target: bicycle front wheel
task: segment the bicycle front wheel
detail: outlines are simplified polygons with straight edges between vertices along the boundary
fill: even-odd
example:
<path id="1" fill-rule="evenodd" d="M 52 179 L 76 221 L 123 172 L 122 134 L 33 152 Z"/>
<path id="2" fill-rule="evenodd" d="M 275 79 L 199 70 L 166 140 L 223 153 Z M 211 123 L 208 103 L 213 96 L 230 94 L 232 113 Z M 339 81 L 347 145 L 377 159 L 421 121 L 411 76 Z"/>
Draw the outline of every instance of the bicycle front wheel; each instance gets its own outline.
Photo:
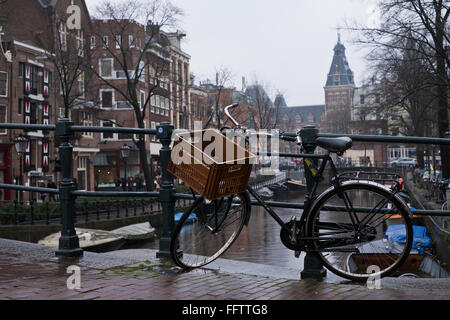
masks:
<path id="1" fill-rule="evenodd" d="M 246 221 L 247 216 L 249 213 L 249 199 L 247 194 L 242 194 L 214 200 L 209 203 L 202 198 L 197 199 L 191 207 L 190 206 L 180 219 L 175 228 L 171 243 L 171 250 L 172 258 L 178 266 L 185 268 L 194 268 L 203 266 L 215 260 L 229 248 L 239 235 Z M 237 203 L 235 200 L 241 200 Z"/>
<path id="2" fill-rule="evenodd" d="M 366 181 L 349 181 L 342 183 L 341 192 L 334 188 L 330 188 L 319 197 L 311 210 L 308 222 L 308 231 L 310 235 L 312 246 L 328 269 L 338 275 L 347 279 L 358 281 L 364 281 L 370 278 L 383 277 L 394 273 L 402 265 L 409 255 L 413 238 L 412 224 L 408 214 L 408 210 L 400 198 L 382 186 Z"/>

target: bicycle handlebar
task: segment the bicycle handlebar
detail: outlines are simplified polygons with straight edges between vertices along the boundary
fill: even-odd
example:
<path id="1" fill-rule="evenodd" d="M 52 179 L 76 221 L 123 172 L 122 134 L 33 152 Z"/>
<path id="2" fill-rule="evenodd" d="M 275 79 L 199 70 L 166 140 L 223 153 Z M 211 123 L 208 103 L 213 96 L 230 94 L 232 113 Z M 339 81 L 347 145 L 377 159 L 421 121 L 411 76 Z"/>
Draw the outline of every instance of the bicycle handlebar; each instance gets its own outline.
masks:
<path id="1" fill-rule="evenodd" d="M 240 103 L 236 103 L 229 105 L 224 108 L 224 111 L 227 116 L 236 126 L 240 128 L 241 126 L 231 115 L 228 110 L 228 109 L 237 107 L 239 104 Z"/>
<path id="2" fill-rule="evenodd" d="M 224 108 L 224 111 L 226 115 L 233 123 L 235 125 L 239 128 L 243 128 L 242 127 L 231 115 L 229 111 L 229 109 L 235 108 L 240 105 L 238 104 L 240 103 L 236 103 L 229 105 Z M 301 140 L 299 136 L 298 135 L 295 137 L 287 135 L 286 136 L 284 132 L 280 132 L 278 136 L 283 140 L 290 142 L 296 142 L 300 144 L 301 144 Z M 274 136 L 273 134 L 267 133 L 255 133 L 258 135 L 267 135 Z"/>

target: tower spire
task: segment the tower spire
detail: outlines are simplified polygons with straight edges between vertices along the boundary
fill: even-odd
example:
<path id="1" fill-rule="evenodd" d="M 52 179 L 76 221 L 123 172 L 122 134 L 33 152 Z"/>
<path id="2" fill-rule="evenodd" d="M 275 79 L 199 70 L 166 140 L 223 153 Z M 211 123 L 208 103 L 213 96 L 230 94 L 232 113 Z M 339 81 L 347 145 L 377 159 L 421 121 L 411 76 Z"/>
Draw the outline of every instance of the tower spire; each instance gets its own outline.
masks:
<path id="1" fill-rule="evenodd" d="M 338 32 L 338 39 L 337 43 L 334 48 L 334 54 L 332 62 L 329 73 L 327 78 L 326 87 L 333 86 L 339 86 L 348 85 L 353 86 L 354 84 L 353 73 L 350 68 L 346 57 L 345 50 L 345 46 L 341 42 L 341 35 L 340 28 L 337 28 Z"/>

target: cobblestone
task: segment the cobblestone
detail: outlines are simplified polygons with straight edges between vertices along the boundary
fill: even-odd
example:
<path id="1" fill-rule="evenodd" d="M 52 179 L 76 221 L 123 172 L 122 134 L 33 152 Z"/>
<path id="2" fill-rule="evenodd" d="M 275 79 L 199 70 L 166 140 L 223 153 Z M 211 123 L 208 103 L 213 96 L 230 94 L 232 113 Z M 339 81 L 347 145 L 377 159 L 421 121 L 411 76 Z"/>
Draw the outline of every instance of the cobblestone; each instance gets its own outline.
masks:
<path id="1" fill-rule="evenodd" d="M 45 254 L 41 260 L 36 252 L 31 259 L 28 255 L 13 254 L 4 247 L 0 247 L 0 300 L 55 300 L 59 299 L 104 300 L 131 300 L 135 299 L 156 300 L 303 300 L 380 300 L 404 300 L 419 299 L 450 300 L 449 289 L 395 289 L 391 288 L 369 289 L 363 285 L 346 283 L 342 284 L 300 280 L 282 279 L 273 277 L 249 275 L 244 273 L 224 273 L 212 271 L 198 272 L 183 272 L 175 267 L 166 267 L 154 260 L 149 272 L 149 264 L 125 265 L 99 269 L 96 263 L 94 268 L 84 264 L 81 268 L 81 289 L 69 290 L 66 285 L 67 280 L 71 274 L 65 272 L 71 260 L 49 260 Z M 99 260 L 104 255 L 98 254 Z"/>

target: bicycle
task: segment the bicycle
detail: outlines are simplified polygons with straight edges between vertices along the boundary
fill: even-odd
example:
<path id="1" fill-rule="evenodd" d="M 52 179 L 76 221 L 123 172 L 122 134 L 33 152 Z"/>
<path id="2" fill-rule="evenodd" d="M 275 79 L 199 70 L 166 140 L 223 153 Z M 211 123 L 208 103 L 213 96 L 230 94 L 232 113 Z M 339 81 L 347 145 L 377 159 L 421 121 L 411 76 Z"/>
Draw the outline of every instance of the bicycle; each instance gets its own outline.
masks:
<path id="1" fill-rule="evenodd" d="M 284 222 L 269 205 L 248 185 L 246 192 L 210 201 L 205 200 L 202 196 L 195 196 L 195 201 L 185 212 L 174 229 L 171 244 L 171 255 L 177 265 L 186 269 L 201 267 L 215 260 L 227 250 L 238 237 L 244 225 L 248 225 L 251 213 L 250 194 L 281 227 L 280 238 L 285 247 L 294 251 L 297 258 L 302 251 L 316 253 L 327 269 L 348 280 L 365 281 L 370 277 L 383 277 L 393 274 L 408 257 L 412 245 L 413 235 L 409 209 L 398 195 L 400 187 L 397 181 L 391 189 L 375 182 L 366 180 L 350 180 L 338 174 L 330 154 L 334 153 L 341 155 L 352 146 L 352 141 L 349 137 L 329 138 L 318 137 L 315 142 L 327 152 L 323 155 L 306 154 L 298 131 L 296 138 L 281 132 L 278 136 L 283 140 L 298 143 L 302 151 L 302 158 L 313 174 L 314 184 L 306 198 L 303 211 L 300 217 L 292 217 L 291 221 Z M 383 235 L 395 215 L 395 224 L 402 223 L 405 227 L 405 244 L 401 245 Z M 328 162 L 331 170 L 331 186 L 317 197 L 316 192 Z M 225 108 L 225 113 L 236 126 L 234 130 L 245 132 L 244 128 L 230 115 L 229 109 L 238 106 L 234 104 Z M 312 159 L 323 159 L 318 169 L 314 167 Z M 379 268 L 373 269 L 373 264 Z"/>

